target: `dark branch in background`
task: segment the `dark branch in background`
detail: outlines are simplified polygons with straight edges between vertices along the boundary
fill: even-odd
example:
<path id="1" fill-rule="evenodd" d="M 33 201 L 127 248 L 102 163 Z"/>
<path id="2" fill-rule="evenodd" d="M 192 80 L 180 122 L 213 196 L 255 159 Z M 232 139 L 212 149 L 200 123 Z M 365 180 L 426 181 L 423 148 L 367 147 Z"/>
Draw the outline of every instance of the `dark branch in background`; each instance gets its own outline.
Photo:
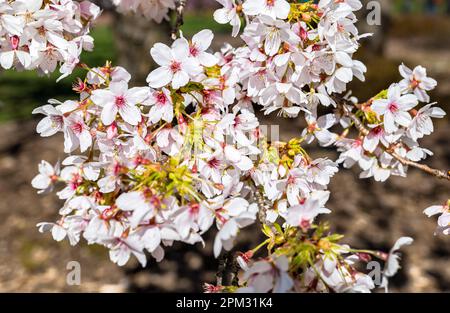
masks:
<path id="1" fill-rule="evenodd" d="M 231 283 L 232 286 L 239 286 L 239 273 L 240 267 L 237 261 L 237 257 L 238 257 L 237 253 L 233 254 L 230 254 L 230 261 Z"/>
<path id="2" fill-rule="evenodd" d="M 187 0 L 178 0 L 177 2 L 177 6 L 175 11 L 176 13 L 176 18 L 175 23 L 172 29 L 171 36 L 172 40 L 174 40 L 178 37 L 178 33 L 180 29 L 184 22 L 183 17 L 184 11 L 185 5 L 186 7 Z"/>
<path id="3" fill-rule="evenodd" d="M 256 187 L 256 189 L 254 193 L 254 196 L 259 208 L 258 213 L 258 218 L 261 224 L 264 225 L 269 225 L 270 223 L 268 222 L 266 218 L 267 214 L 267 211 L 270 207 L 266 202 L 263 192 L 264 191 L 260 188 Z"/>
<path id="4" fill-rule="evenodd" d="M 224 282 L 224 279 L 226 274 L 228 258 L 229 258 L 229 252 L 225 252 L 219 257 L 218 262 L 219 260 L 218 270 L 216 274 L 216 286 L 222 286 Z"/>
<path id="5" fill-rule="evenodd" d="M 407 159 L 401 156 L 392 149 L 388 148 L 384 150 L 402 164 L 406 166 L 410 166 L 421 170 L 424 172 L 436 177 L 442 179 L 450 180 L 450 171 L 441 170 L 432 168 L 426 165 L 415 162 Z M 355 105 L 348 100 L 338 96 L 334 97 L 338 107 L 344 115 L 350 118 L 354 125 L 357 129 L 362 135 L 367 136 L 370 132 L 364 125 L 358 117 L 354 114 L 350 108 Z"/>

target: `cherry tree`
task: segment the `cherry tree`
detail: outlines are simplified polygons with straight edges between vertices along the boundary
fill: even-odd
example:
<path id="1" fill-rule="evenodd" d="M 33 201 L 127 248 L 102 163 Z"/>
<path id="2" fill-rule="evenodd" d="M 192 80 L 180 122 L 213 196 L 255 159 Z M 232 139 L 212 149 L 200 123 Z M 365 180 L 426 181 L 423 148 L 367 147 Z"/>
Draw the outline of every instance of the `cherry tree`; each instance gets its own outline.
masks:
<path id="1" fill-rule="evenodd" d="M 410 68 L 403 64 L 398 67 L 402 79 L 367 100 L 359 101 L 346 88 L 354 78 L 364 81 L 365 64 L 353 58 L 361 39 L 370 35 L 357 32 L 355 12 L 363 7 L 359 0 L 321 1 L 272 0 L 217 0 L 221 6 L 213 15 L 217 23 L 232 25 L 232 36 L 240 36 L 242 43 L 238 48 L 227 45 L 215 53 L 209 49 L 214 36 L 212 30 L 202 30 L 189 39 L 180 31 L 186 0 L 111 0 L 120 12 L 130 11 L 157 22 L 168 21 L 170 12 L 175 12 L 170 45 L 155 43 L 149 54 L 158 66 L 148 74 L 146 86 L 129 87 L 131 76 L 126 69 L 107 62 L 101 67 L 91 68 L 80 60 L 80 51 L 93 49 L 93 40 L 89 35 L 90 23 L 100 15 L 100 9 L 87 1 L 55 0 L 0 0 L 0 64 L 5 69 L 34 70 L 47 75 L 59 68 L 63 79 L 77 66 L 86 69 L 86 76 L 77 80 L 73 89 L 79 98 L 63 102 L 53 99 L 32 112 L 46 116 L 38 123 L 37 132 L 44 137 L 63 132 L 66 158 L 54 166 L 43 160 L 31 184 L 41 193 L 58 189 L 57 196 L 65 201 L 57 222 L 37 224 L 41 232 L 50 231 L 56 241 L 67 239 L 73 246 L 82 240 L 108 248 L 111 260 L 122 267 L 132 255 L 145 267 L 148 256 L 163 262 L 165 252 L 176 240 L 189 245 L 204 244 L 203 234 L 216 228 L 213 250 L 219 261 L 219 274 L 216 282 L 205 282 L 205 292 L 369 292 L 378 287 L 388 288 L 388 280 L 399 270 L 399 249 L 414 242 L 410 237 L 400 237 L 389 252 L 353 248 L 343 243 L 343 236 L 332 232 L 323 215 L 333 212 L 327 205 L 330 179 L 341 169 L 357 166 L 361 169 L 360 178 L 383 182 L 391 176 L 406 176 L 411 166 L 441 179 L 450 180 L 449 172 L 431 168 L 421 162 L 433 153 L 419 144 L 419 140 L 433 132 L 433 118 L 444 118 L 445 112 L 429 99 L 428 94 L 437 84 L 421 66 Z M 307 126 L 287 142 L 275 141 L 265 134 L 256 115 L 257 111 L 281 116 L 287 119 L 303 118 Z M 237 251 L 233 244 L 242 229 L 256 223 L 266 239 L 249 251 Z M 450 222 L 449 202 L 432 206 L 423 211 L 428 216 L 439 215 L 437 231 L 449 235 Z M 323 147 L 335 147 L 340 155 L 335 161 L 324 157 L 314 159 L 307 153 L 307 146 L 314 142 Z M 383 261 L 382 281 L 376 285 L 369 274 L 360 269 L 371 260 Z M 225 263 L 234 265 L 233 273 L 225 273 Z"/>

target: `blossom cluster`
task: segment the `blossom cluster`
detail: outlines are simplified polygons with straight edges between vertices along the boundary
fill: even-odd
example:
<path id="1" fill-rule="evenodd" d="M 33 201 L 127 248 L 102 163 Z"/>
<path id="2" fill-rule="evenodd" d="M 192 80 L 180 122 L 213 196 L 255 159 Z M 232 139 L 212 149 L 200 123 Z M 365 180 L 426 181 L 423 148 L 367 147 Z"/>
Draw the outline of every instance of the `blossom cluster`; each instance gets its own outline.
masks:
<path id="1" fill-rule="evenodd" d="M 426 69 L 418 65 L 413 71 L 404 65 L 400 65 L 400 73 L 403 79 L 363 104 L 358 104 L 357 99 L 351 98 L 352 104 L 345 109 L 361 117 L 363 125 L 367 126 L 367 131 L 353 140 L 347 135 L 354 123 L 342 114 L 336 95 L 346 91 L 346 85 L 355 77 L 364 81 L 365 65 L 352 57 L 359 45 L 358 40 L 367 35 L 359 35 L 355 26 L 356 20 L 354 12 L 362 7 L 360 1 L 319 1 L 318 5 L 310 1 L 303 3 L 290 3 L 284 0 L 271 1 L 247 0 L 242 5 L 232 0 L 220 1 L 224 7 L 216 11 L 214 17 L 218 23 L 231 23 L 234 28 L 233 34 L 237 35 L 240 27 L 239 16 L 243 15 L 248 22 L 241 36 L 246 45 L 228 52 L 227 66 L 237 69 L 242 95 L 254 103 L 262 105 L 266 114 L 275 111 L 284 116 L 295 117 L 303 110 L 307 126 L 301 136 L 309 143 L 316 139 L 321 146 L 336 145 L 341 154 L 337 162 L 349 168 L 357 163 L 362 169 L 361 178 L 373 177 L 378 181 L 384 181 L 391 175 L 406 176 L 407 166 L 392 156 L 392 152 L 408 160 L 416 162 L 424 159 L 433 152 L 419 146 L 418 139 L 433 132 L 432 118 L 441 118 L 446 114 L 443 110 L 428 103 L 430 99 L 427 93 L 438 85 L 434 79 L 427 77 Z M 318 105 L 337 108 L 334 112 L 319 116 Z M 344 129 L 341 135 L 330 130 L 340 126 Z M 425 102 L 424 106 L 417 108 L 419 102 Z"/>
<path id="2" fill-rule="evenodd" d="M 233 35 L 237 35 L 240 27 L 239 15 L 243 15 L 248 22 L 241 36 L 245 43 L 243 47 L 237 48 L 234 52 L 235 58 L 229 66 L 238 69 L 242 90 L 253 102 L 262 105 L 266 114 L 275 111 L 284 116 L 295 117 L 303 110 L 311 119 L 316 118 L 318 105 L 328 106 L 334 102 L 330 95 L 334 93 L 341 93 L 346 90 L 346 86 L 354 77 L 364 80 L 365 67 L 363 63 L 352 58 L 359 45 L 358 40 L 362 37 L 355 26 L 357 20 L 353 12 L 361 7 L 360 1 L 319 1 L 318 5 L 310 1 L 300 3 L 283 0 L 266 1 L 262 0 L 247 0 L 241 5 L 232 0 L 218 1 L 225 6 L 214 13 L 215 20 L 220 23 L 231 23 L 233 27 Z M 332 141 L 331 137 L 323 140 Z"/>
<path id="3" fill-rule="evenodd" d="M 355 113 L 360 119 L 366 129 L 365 133 L 360 133 L 358 137 L 354 139 L 347 138 L 343 136 L 335 142 L 341 152 L 338 162 L 343 163 L 345 167 L 350 167 L 357 163 L 363 171 L 360 176 L 361 178 L 372 177 L 378 181 L 385 181 L 391 175 L 406 176 L 407 167 L 397 158 L 392 155 L 393 153 L 407 160 L 417 162 L 433 154 L 430 150 L 420 147 L 418 140 L 434 131 L 432 118 L 442 118 L 446 115 L 442 109 L 429 102 L 427 92 L 435 88 L 436 80 L 427 77 L 425 68 L 417 66 L 413 71 L 403 64 L 399 67 L 403 80 L 398 83 L 392 84 L 388 89 L 383 91 L 365 103 L 354 106 L 349 110 L 356 109 Z M 418 108 L 419 102 L 424 102 L 428 104 Z"/>
<path id="4" fill-rule="evenodd" d="M 169 19 L 168 15 L 169 11 L 175 9 L 175 0 L 151 0 L 153 1 L 145 0 L 112 0 L 113 4 L 117 6 L 118 11 L 123 13 L 130 12 L 130 11 L 136 14 L 140 14 L 147 18 L 156 22 L 156 23 L 160 23 L 164 20 L 168 20 Z"/>
<path id="5" fill-rule="evenodd" d="M 82 237 L 90 244 L 99 244 L 109 248 L 111 261 L 123 266 L 133 254 L 144 267 L 149 253 L 159 262 L 164 256 L 164 249 L 177 240 L 188 244 L 204 243 L 203 234 L 216 227 L 213 251 L 218 258 L 223 250 L 230 251 L 240 230 L 258 220 L 267 239 L 252 250 L 240 254 L 237 260 L 244 272 L 242 281 L 232 286 L 208 285 L 206 291 L 307 292 L 366 292 L 376 287 L 371 277 L 359 269 L 359 263 L 367 263 L 374 257 L 386 263 L 379 286 L 387 288 L 387 281 L 399 268 L 398 248 L 413 241 L 408 237 L 400 238 L 389 253 L 354 249 L 340 243 L 342 236 L 333 233 L 318 217 L 331 211 L 326 205 L 330 194 L 327 188 L 340 163 L 347 168 L 357 163 L 362 169 L 361 178 L 373 177 L 378 181 L 384 181 L 391 175 L 407 175 L 405 161 L 420 161 L 432 152 L 419 146 L 418 140 L 434 131 L 431 118 L 442 118 L 446 113 L 429 102 L 428 92 L 436 86 L 436 81 L 428 77 L 424 68 L 419 66 L 412 70 L 401 64 L 400 71 L 403 79 L 364 103 L 343 94 L 354 77 L 364 81 L 365 65 L 352 58 L 363 35 L 358 34 L 354 12 L 362 7 L 359 0 L 303 2 L 280 0 L 220 0 L 222 7 L 213 14 L 217 23 L 231 23 L 235 37 L 241 30 L 241 22 L 246 21 L 241 34 L 244 44 L 236 49 L 227 44 L 216 54 L 209 50 L 213 37 L 211 30 L 203 30 L 188 39 L 181 35 L 170 45 L 156 43 L 149 51 L 157 66 L 147 77 L 148 86 L 129 88 L 130 74 L 123 68 L 109 64 L 99 68 L 89 68 L 86 78 L 78 80 L 74 88 L 81 98 L 62 102 L 53 100 L 33 112 L 45 115 L 36 129 L 44 138 L 60 132 L 64 135 L 64 152 L 70 155 L 54 167 L 44 160 L 31 184 L 41 192 L 48 192 L 60 184 L 64 187 L 56 193 L 64 202 L 57 223 L 39 223 L 39 230 L 51 232 L 55 240 L 69 239 L 71 244 L 77 244 Z M 306 126 L 297 137 L 285 142 L 270 140 L 257 119 L 257 109 L 267 114 L 276 111 L 285 118 L 304 117 Z M 326 158 L 312 158 L 304 148 L 314 140 L 322 146 L 336 146 L 340 154 L 336 161 Z M 448 205 L 426 210 L 428 215 L 441 213 L 438 224 L 448 233 Z M 145 11 L 141 1 L 122 1 L 115 3 L 137 11 Z M 151 8 L 151 19 L 162 20 L 168 11 Z M 150 1 L 149 6 L 164 4 L 168 9 L 174 2 Z M 254 257 L 262 247 L 267 247 L 267 255 L 258 259 Z"/>
<path id="6" fill-rule="evenodd" d="M 90 69 L 86 79 L 78 81 L 74 88 L 80 95 L 80 100 L 61 103 L 53 100 L 33 112 L 46 115 L 36 127 L 41 136 L 50 136 L 58 132 L 64 132 L 64 151 L 72 154 L 62 161 L 62 169 L 42 161 L 40 173 L 32 182 L 33 186 L 42 191 L 49 191 L 58 181 L 66 186 L 56 194 L 66 202 L 60 211 L 61 219 L 56 223 L 39 223 L 40 231 L 50 230 L 57 241 L 66 237 L 75 245 L 82 235 L 90 243 L 102 244 L 110 249 L 111 259 L 120 265 L 125 264 L 132 253 L 142 264 L 146 264 L 145 249 L 160 261 L 164 254 L 163 246 L 171 245 L 174 240 L 192 244 L 203 241 L 201 235 L 215 223 L 219 230 L 214 243 L 214 252 L 217 257 L 223 248 L 230 250 L 239 229 L 255 221 L 258 205 L 249 203 L 244 197 L 248 191 L 241 180 L 253 166 L 251 157 L 257 154 L 258 122 L 252 111 L 237 106 L 231 111 L 212 106 L 206 99 L 213 99 L 214 94 L 205 87 L 213 88 L 218 81 L 214 71 L 209 72 L 200 64 L 215 62 L 215 56 L 203 52 L 209 45 L 193 49 L 197 39 L 206 36 L 212 40 L 211 31 L 201 31 L 190 43 L 184 38 L 177 39 L 170 48 L 158 43 L 152 50 L 152 55 L 158 55 L 158 48 L 162 49 L 168 61 L 158 60 L 163 66 L 155 72 L 171 73 L 170 85 L 161 88 L 141 87 L 127 88 L 131 77 L 123 68 L 106 65 L 101 68 Z M 149 77 L 150 86 L 154 86 L 152 73 Z M 204 85 L 195 81 L 203 81 Z"/>
<path id="7" fill-rule="evenodd" d="M 394 275 L 400 267 L 399 262 L 400 255 L 398 251 L 402 246 L 411 244 L 413 240 L 408 237 L 400 237 L 388 253 L 376 251 L 351 249 L 348 245 L 339 244 L 340 235 L 325 235 L 326 226 L 318 226 L 311 237 L 307 239 L 305 232 L 295 235 L 289 234 L 290 240 L 282 233 L 278 241 L 283 243 L 283 247 L 269 257 L 257 260 L 252 260 L 252 250 L 238 257 L 238 261 L 244 270 L 242 285 L 237 287 L 231 286 L 219 288 L 209 285 L 205 286 L 206 292 L 231 291 L 253 293 L 319 292 L 350 292 L 367 293 L 378 287 L 388 289 L 388 279 Z M 370 275 L 359 270 L 363 264 L 368 269 L 368 264 L 376 260 L 384 263 L 384 267 L 379 274 L 378 281 L 374 280 Z"/>
<path id="8" fill-rule="evenodd" d="M 52 73 L 60 65 L 61 78 L 70 75 L 78 63 L 82 50 L 93 50 L 93 39 L 89 34 L 89 29 L 92 21 L 96 19 L 100 13 L 99 7 L 87 1 L 80 2 L 68 0 L 18 0 L 12 1 L 0 0 L 0 64 L 3 69 L 15 68 L 19 70 L 32 70 L 36 69 L 39 73 L 46 74 Z"/>

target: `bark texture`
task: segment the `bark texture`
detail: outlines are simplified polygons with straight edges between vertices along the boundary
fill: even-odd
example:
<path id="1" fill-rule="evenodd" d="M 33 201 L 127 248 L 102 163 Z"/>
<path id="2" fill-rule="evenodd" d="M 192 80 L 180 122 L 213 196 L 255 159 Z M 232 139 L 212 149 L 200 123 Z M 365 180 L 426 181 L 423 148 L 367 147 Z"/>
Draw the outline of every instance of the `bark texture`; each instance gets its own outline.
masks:
<path id="1" fill-rule="evenodd" d="M 128 14 L 119 14 L 114 12 L 114 19 L 112 27 L 115 39 L 116 46 L 119 57 L 118 64 L 127 69 L 132 75 L 132 84 L 141 84 L 145 83 L 146 78 L 151 69 L 155 66 L 149 52 L 152 46 L 157 42 L 170 43 L 170 38 L 171 28 L 170 23 L 166 21 L 159 24 L 149 21 L 147 19 Z"/>

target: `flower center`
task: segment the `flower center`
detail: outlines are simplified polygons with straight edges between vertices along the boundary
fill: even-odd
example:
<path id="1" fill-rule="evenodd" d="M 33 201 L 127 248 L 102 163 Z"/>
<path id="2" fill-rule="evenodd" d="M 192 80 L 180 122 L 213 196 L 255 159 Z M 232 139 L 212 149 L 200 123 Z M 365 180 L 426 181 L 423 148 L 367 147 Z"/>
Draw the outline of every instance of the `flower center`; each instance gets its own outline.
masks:
<path id="1" fill-rule="evenodd" d="M 277 0 L 267 0 L 266 3 L 268 7 L 273 7 L 275 5 L 275 1 Z"/>
<path id="2" fill-rule="evenodd" d="M 304 42 L 307 38 L 308 34 L 306 30 L 302 27 L 300 27 L 299 32 L 300 39 L 301 38 Z"/>
<path id="3" fill-rule="evenodd" d="M 288 180 L 287 181 L 288 184 L 291 185 L 295 184 L 296 183 L 296 179 L 295 176 L 289 176 Z"/>
<path id="4" fill-rule="evenodd" d="M 198 214 L 200 209 L 200 205 L 197 203 L 193 203 L 195 204 L 190 205 L 189 209 L 189 213 L 192 215 L 196 215 Z"/>
<path id="5" fill-rule="evenodd" d="M 181 63 L 176 61 L 172 61 L 171 65 L 170 63 L 170 68 L 173 73 L 175 73 L 181 70 Z"/>
<path id="6" fill-rule="evenodd" d="M 302 229 L 306 229 L 310 228 L 311 225 L 309 220 L 303 219 L 302 219 L 299 224 L 299 225 Z"/>
<path id="7" fill-rule="evenodd" d="M 209 167 L 214 168 L 218 168 L 220 164 L 220 161 L 218 159 L 214 158 L 212 158 L 212 159 L 208 161 L 208 163 Z"/>
<path id="8" fill-rule="evenodd" d="M 382 127 L 379 126 L 375 128 L 371 131 L 375 134 L 373 135 L 380 136 L 383 132 L 383 131 Z"/>
<path id="9" fill-rule="evenodd" d="M 156 97 L 156 100 L 159 105 L 163 105 L 166 104 L 167 99 L 166 95 L 162 92 L 158 92 L 155 97 Z"/>
<path id="10" fill-rule="evenodd" d="M 208 90 L 203 90 L 202 93 L 204 102 L 209 103 L 210 103 L 212 96 L 210 91 Z"/>
<path id="11" fill-rule="evenodd" d="M 124 106 L 126 102 L 124 97 L 122 96 L 117 96 L 115 99 L 115 103 L 118 108 L 119 106 L 119 108 Z"/>
<path id="12" fill-rule="evenodd" d="M 77 174 L 73 174 L 70 183 L 69 181 L 69 185 L 72 190 L 76 190 L 81 184 L 83 181 L 81 175 Z"/>
<path id="13" fill-rule="evenodd" d="M 61 116 L 55 115 L 51 115 L 50 118 L 53 127 L 60 126 L 63 124 L 63 117 Z"/>
<path id="14" fill-rule="evenodd" d="M 414 78 L 411 82 L 411 89 L 413 89 L 413 90 L 417 88 L 418 86 L 419 88 L 420 81 Z"/>
<path id="15" fill-rule="evenodd" d="M 394 102 L 393 102 L 389 104 L 388 109 L 391 113 L 394 113 L 398 111 L 399 109 L 398 105 Z"/>
<path id="16" fill-rule="evenodd" d="M 361 146 L 362 145 L 362 141 L 361 139 L 356 139 L 352 144 L 352 146 L 353 148 L 357 148 Z"/>
<path id="17" fill-rule="evenodd" d="M 317 129 L 318 131 L 318 128 L 316 122 L 312 122 L 311 124 L 308 124 L 307 131 L 310 133 L 314 133 Z"/>
<path id="18" fill-rule="evenodd" d="M 80 123 L 73 123 L 75 124 L 71 125 L 72 130 L 77 134 L 80 134 L 81 133 L 83 129 L 83 125 Z"/>
<path id="19" fill-rule="evenodd" d="M 191 55 L 194 57 L 196 57 L 199 53 L 199 52 L 198 48 L 194 45 L 190 46 L 189 50 Z"/>
<path id="20" fill-rule="evenodd" d="M 234 120 L 234 127 L 238 127 L 241 123 L 242 124 L 241 118 L 238 116 L 236 116 Z"/>

